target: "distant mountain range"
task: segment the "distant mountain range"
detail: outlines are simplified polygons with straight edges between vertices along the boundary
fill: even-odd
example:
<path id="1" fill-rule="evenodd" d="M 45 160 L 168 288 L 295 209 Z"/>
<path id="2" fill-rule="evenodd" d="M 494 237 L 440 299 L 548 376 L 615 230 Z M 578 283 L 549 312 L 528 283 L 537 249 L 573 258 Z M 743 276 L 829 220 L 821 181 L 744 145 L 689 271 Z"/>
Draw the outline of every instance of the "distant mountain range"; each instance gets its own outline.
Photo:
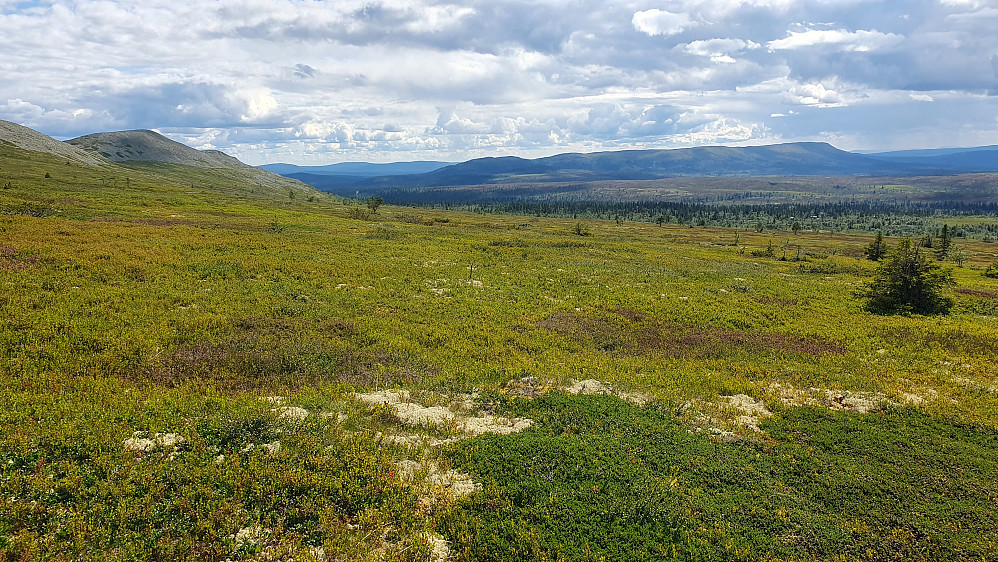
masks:
<path id="1" fill-rule="evenodd" d="M 341 168 L 325 167 L 321 170 L 284 168 L 281 173 L 330 192 L 348 194 L 466 185 L 523 184 L 606 181 L 611 180 L 647 180 L 683 177 L 860 176 L 952 175 L 956 174 L 998 172 L 998 147 L 988 147 L 860 154 L 840 150 L 826 143 L 803 142 L 747 147 L 727 147 L 719 146 L 678 149 L 613 151 L 584 154 L 570 153 L 535 159 L 512 157 L 479 158 L 456 164 L 432 163 L 400 163 L 395 165 L 352 163 Z M 413 165 L 441 166 L 423 173 L 412 173 Z M 361 173 L 348 173 L 351 168 Z"/>
<path id="2" fill-rule="evenodd" d="M 128 166 L 173 165 L 223 170 L 228 179 L 273 190 L 311 190 L 306 184 L 341 195 L 374 194 L 463 186 L 504 186 L 536 191 L 541 185 L 592 185 L 596 182 L 664 180 L 670 178 L 857 177 L 866 176 L 953 176 L 962 174 L 998 172 L 998 145 L 961 149 L 938 149 L 862 154 L 842 151 L 826 143 L 805 142 L 746 147 L 717 146 L 677 149 L 612 151 L 591 153 L 568 153 L 542 158 L 496 157 L 480 158 L 458 163 L 423 161 L 378 164 L 358 162 L 306 167 L 287 164 L 274 164 L 256 168 L 216 150 L 197 150 L 148 130 L 97 133 L 62 142 L 20 125 L 0 120 L 0 146 L 11 146 L 24 150 L 47 153 L 90 166 Z"/>
<path id="3" fill-rule="evenodd" d="M 381 163 L 351 162 L 340 163 L 321 166 L 302 166 L 280 163 L 263 165 L 259 167 L 275 173 L 287 176 L 298 174 L 342 176 L 361 178 L 398 175 L 412 175 L 426 173 L 454 164 L 453 162 L 425 161 L 412 161 L 408 162 Z"/>
<path id="4" fill-rule="evenodd" d="M 150 130 L 137 130 L 91 134 L 63 142 L 16 123 L 0 120 L 0 144 L 14 147 L 23 150 L 50 154 L 86 165 L 97 167 L 156 165 L 176 165 L 217 170 L 223 170 L 226 176 L 233 181 L 270 190 L 285 192 L 289 189 L 300 191 L 312 191 L 311 187 L 303 183 L 242 162 L 217 150 L 197 150 Z"/>

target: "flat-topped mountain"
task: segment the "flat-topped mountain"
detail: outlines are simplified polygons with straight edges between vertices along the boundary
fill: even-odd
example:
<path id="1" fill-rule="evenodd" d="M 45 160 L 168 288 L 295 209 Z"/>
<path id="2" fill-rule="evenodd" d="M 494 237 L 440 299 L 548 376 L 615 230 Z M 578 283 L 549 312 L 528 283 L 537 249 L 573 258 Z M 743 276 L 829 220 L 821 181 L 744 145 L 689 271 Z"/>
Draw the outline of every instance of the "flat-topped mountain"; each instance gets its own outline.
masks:
<path id="1" fill-rule="evenodd" d="M 0 120 L 0 143 L 7 144 L 23 150 L 53 154 L 62 157 L 84 164 L 95 166 L 99 166 L 106 163 L 103 159 L 79 148 L 57 140 L 27 127 L 7 121 Z"/>

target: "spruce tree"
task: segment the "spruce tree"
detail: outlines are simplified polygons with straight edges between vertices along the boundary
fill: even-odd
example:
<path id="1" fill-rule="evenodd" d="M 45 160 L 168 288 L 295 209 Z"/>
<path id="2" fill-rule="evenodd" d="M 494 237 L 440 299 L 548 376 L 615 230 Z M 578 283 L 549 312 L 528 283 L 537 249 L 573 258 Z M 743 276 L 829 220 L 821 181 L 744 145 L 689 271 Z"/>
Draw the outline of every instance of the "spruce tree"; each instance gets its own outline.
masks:
<path id="1" fill-rule="evenodd" d="M 952 243 L 951 234 L 948 225 L 944 224 L 937 243 L 936 255 L 939 260 L 945 260 L 949 253 Z"/>
<path id="2" fill-rule="evenodd" d="M 875 261 L 879 261 L 883 258 L 887 251 L 887 248 L 884 242 L 882 231 L 878 231 L 875 239 L 872 243 L 865 247 L 864 252 L 868 259 Z"/>
<path id="3" fill-rule="evenodd" d="M 944 314 L 953 306 L 953 300 L 944 295 L 944 289 L 954 284 L 952 272 L 931 261 L 919 245 L 913 243 L 910 238 L 902 238 L 897 245 L 877 269 L 874 279 L 859 291 L 858 295 L 867 299 L 866 310 L 879 314 Z"/>

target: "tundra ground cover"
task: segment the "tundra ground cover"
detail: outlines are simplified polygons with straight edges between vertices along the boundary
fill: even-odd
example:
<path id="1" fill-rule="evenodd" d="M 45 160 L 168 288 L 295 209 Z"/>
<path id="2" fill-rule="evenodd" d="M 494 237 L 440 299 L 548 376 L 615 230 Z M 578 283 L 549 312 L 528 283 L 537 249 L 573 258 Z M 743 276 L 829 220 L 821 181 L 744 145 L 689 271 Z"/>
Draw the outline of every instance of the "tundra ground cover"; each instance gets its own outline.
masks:
<path id="1" fill-rule="evenodd" d="M 994 445 L 998 391 L 993 359 L 998 353 L 998 280 L 980 275 L 998 256 L 994 243 L 966 242 L 967 261 L 955 271 L 955 310 L 948 316 L 874 316 L 854 296 L 876 267 L 861 256 L 870 238 L 817 232 L 736 234 L 732 230 L 589 221 L 587 237 L 575 234 L 576 221 L 383 207 L 374 215 L 336 198 L 256 192 L 201 170 L 108 167 L 97 171 L 2 148 L 0 213 L 0 550 L 6 558 L 215 559 L 290 556 L 300 559 L 427 559 L 442 536 L 457 559 L 611 558 L 626 544 L 650 557 L 673 556 L 763 558 L 910 557 L 969 556 L 994 551 L 994 535 L 979 522 L 996 512 Z M 415 431 L 446 441 L 459 431 L 446 425 L 409 428 L 393 409 L 357 401 L 353 392 L 403 388 L 428 407 L 458 393 L 479 392 L 476 407 L 487 414 L 530 417 L 535 423 L 520 433 L 478 437 L 426 450 L 387 437 Z M 478 493 L 430 501 L 398 464 L 404 460 L 464 471 L 484 487 Z M 651 399 L 643 408 L 604 397 L 569 397 L 558 392 L 574 380 L 593 379 Z M 534 377 L 545 390 L 533 402 L 511 399 L 512 382 Z M 772 415 L 750 422 L 729 397 L 745 394 Z M 643 496 L 660 499 L 655 519 L 632 521 Z M 599 453 L 584 471 L 565 473 L 562 461 Z M 536 448 L 552 467 L 549 479 L 524 452 Z M 556 508 L 551 493 L 598 511 Z M 647 529 L 655 543 L 635 544 L 635 529 Z M 587 540 L 588 534 L 618 537 L 614 543 Z"/>

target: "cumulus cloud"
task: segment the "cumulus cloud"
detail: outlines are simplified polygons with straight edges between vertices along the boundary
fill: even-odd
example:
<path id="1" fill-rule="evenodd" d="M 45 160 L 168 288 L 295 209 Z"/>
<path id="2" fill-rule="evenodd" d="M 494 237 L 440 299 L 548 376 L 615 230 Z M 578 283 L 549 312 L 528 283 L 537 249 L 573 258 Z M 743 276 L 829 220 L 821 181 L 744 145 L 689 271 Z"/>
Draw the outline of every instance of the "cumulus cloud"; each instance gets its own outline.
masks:
<path id="1" fill-rule="evenodd" d="M 696 24 L 687 13 L 675 13 L 658 9 L 647 10 L 635 12 L 632 18 L 632 24 L 636 30 L 652 36 L 659 35 L 675 35 L 680 33 Z"/>
<path id="2" fill-rule="evenodd" d="M 827 106 L 835 104 L 840 104 L 846 101 L 844 96 L 837 91 L 820 83 L 810 83 L 806 84 L 799 84 L 792 87 L 787 93 L 791 103 L 802 105 L 816 105 Z"/>
<path id="3" fill-rule="evenodd" d="M 983 0 L 941 0 L 901 3 L 866 0 L 634 0 L 630 2 L 501 0 L 341 0 L 122 1 L 25 3 L 0 0 L 0 116 L 63 138 L 100 130 L 154 128 L 201 146 L 212 146 L 259 163 L 278 159 L 315 163 L 332 160 L 458 159 L 472 155 L 505 154 L 536 155 L 571 150 L 831 138 L 844 142 L 901 143 L 919 139 L 953 145 L 975 138 L 998 145 L 994 92 L 998 89 L 998 8 Z"/>
<path id="4" fill-rule="evenodd" d="M 771 41 L 767 44 L 769 48 L 774 50 L 795 49 L 821 45 L 829 45 L 841 50 L 855 51 L 862 52 L 880 50 L 897 45 L 903 40 L 903 36 L 892 33 L 883 33 L 876 30 L 868 30 L 848 31 L 841 29 L 831 29 L 825 30 L 809 29 L 804 31 L 791 31 L 785 38 Z"/>
<path id="5" fill-rule="evenodd" d="M 698 56 L 709 57 L 711 61 L 723 63 L 735 63 L 736 61 L 731 55 L 740 53 L 746 50 L 759 49 L 760 45 L 752 41 L 748 41 L 740 39 L 732 39 L 719 39 L 699 40 L 693 41 L 683 46 L 683 50 L 687 53 Z"/>

